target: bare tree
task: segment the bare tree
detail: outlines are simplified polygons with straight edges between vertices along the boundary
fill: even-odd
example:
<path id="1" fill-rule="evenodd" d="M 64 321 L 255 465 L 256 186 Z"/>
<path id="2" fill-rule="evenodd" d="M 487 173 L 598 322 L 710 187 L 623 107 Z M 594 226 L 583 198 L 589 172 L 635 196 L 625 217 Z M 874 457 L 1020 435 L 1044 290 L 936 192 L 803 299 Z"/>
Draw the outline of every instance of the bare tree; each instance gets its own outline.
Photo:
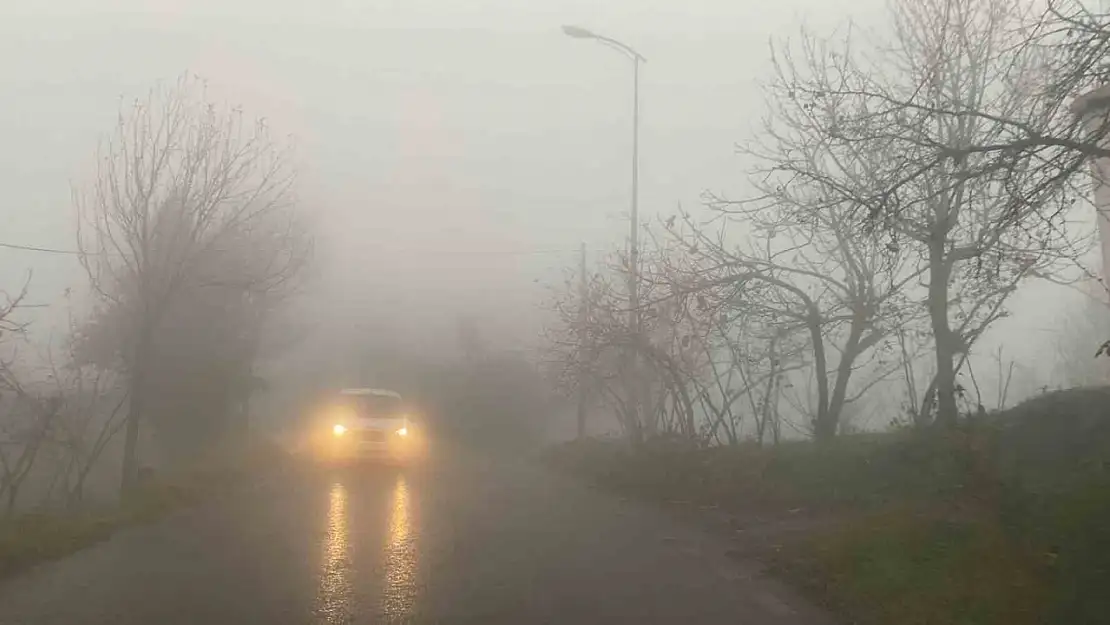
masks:
<path id="1" fill-rule="evenodd" d="M 187 290 L 209 287 L 233 288 L 242 293 L 264 293 L 287 282 L 300 269 L 305 253 L 296 224 L 291 187 L 294 178 L 284 148 L 274 142 L 264 121 L 248 121 L 239 109 L 211 103 L 203 82 L 187 76 L 168 89 L 154 89 L 147 98 L 121 110 L 117 126 L 100 151 L 96 181 L 87 193 L 78 195 L 80 255 L 91 284 L 126 329 L 116 347 L 129 378 L 122 485 L 126 493 L 136 481 L 139 426 L 148 402 L 147 374 L 156 355 L 154 341 L 159 326 Z M 227 277 L 213 271 L 224 268 L 228 257 L 239 258 L 238 271 Z"/>
<path id="2" fill-rule="evenodd" d="M 39 393 L 27 388 L 9 364 L 0 364 L 0 390 L 4 391 L 3 403 L 0 407 L 0 494 L 3 499 L 7 516 L 14 513 L 17 500 L 23 486 L 35 467 L 41 453 L 51 442 L 61 410 L 61 400 L 57 395 Z"/>
<path id="3" fill-rule="evenodd" d="M 758 355 L 753 347 L 752 325 L 718 317 L 716 321 L 710 321 L 708 331 L 696 341 L 704 356 L 705 376 L 695 376 L 692 380 L 696 388 L 696 396 L 700 409 L 708 421 L 704 436 L 707 441 L 722 442 L 735 446 L 742 440 L 744 421 L 744 399 L 748 397 L 748 413 L 753 419 L 757 411 L 751 398 L 756 386 L 762 381 L 757 368 L 768 360 L 764 355 Z"/>
<path id="4" fill-rule="evenodd" d="M 26 382 L 22 373 L 11 362 L 3 361 L 0 365 L 0 496 L 4 501 L 4 515 L 12 515 L 16 510 L 16 505 L 24 486 L 42 463 L 45 453 L 55 446 L 59 425 L 63 418 L 64 398 L 56 392 L 52 383 Z"/>
<path id="5" fill-rule="evenodd" d="M 971 346 L 993 322 L 1007 314 L 1004 303 L 1022 281 L 1039 276 L 1070 280 L 1060 272 L 1081 256 L 1090 240 L 1069 231 L 1065 216 L 1076 198 L 1060 181 L 1067 167 L 1045 167 L 1046 152 L 984 149 L 1013 139 L 1014 126 L 999 120 L 1013 119 L 1046 134 L 1060 127 L 1059 111 L 1045 112 L 1040 88 L 1051 65 L 1045 49 L 1028 45 L 1027 16 L 1019 6 L 1000 0 L 901 0 L 891 5 L 892 41 L 871 33 L 866 42 L 847 36 L 842 44 L 805 37 L 798 53 L 787 47 L 776 54 L 776 76 L 768 91 L 776 107 L 762 141 L 750 150 L 767 158 L 764 172 L 780 196 L 796 199 L 810 213 L 836 205 L 851 205 L 858 215 L 856 223 L 884 234 L 893 248 L 908 247 L 921 258 L 926 271 L 926 302 L 935 350 L 936 376 L 921 409 L 934 410 L 940 423 L 953 423 L 958 415 L 955 377 Z"/>
<path id="6" fill-rule="evenodd" d="M 0 339 L 6 352 L 0 355 L 0 497 L 4 502 L 5 515 L 13 513 L 18 496 L 25 481 L 30 474 L 49 436 L 53 414 L 49 411 L 42 411 L 35 397 L 27 392 L 15 368 L 15 356 L 18 352 L 17 347 L 6 339 L 23 336 L 26 327 L 14 318 L 15 313 L 26 296 L 29 279 L 17 294 L 0 293 Z"/>
<path id="7" fill-rule="evenodd" d="M 26 297 L 32 276 L 28 275 L 19 291 L 15 295 L 0 289 L 0 342 L 10 337 L 23 335 L 26 328 L 26 324 L 16 321 L 15 313 Z"/>
<path id="8" fill-rule="evenodd" d="M 1026 203 L 1057 202 L 1062 192 L 1074 199 L 1076 175 L 1084 172 L 1090 157 L 1109 157 L 1110 117 L 1084 118 L 1084 111 L 1103 108 L 1108 98 L 1103 88 L 1110 79 L 1110 13 L 1092 11 L 1083 0 L 1056 0 L 1020 5 L 995 1 L 931 0 L 923 4 L 894 3 L 891 22 L 897 32 L 894 42 L 876 33 L 867 33 L 867 45 L 857 46 L 851 31 L 839 42 L 806 39 L 806 65 L 815 51 L 824 57 L 816 60 L 827 80 L 803 79 L 791 85 L 801 102 L 815 109 L 825 109 L 818 100 L 849 100 L 857 107 L 853 115 L 845 108 L 835 124 L 837 140 L 867 142 L 881 139 L 914 149 L 914 162 L 890 161 L 882 171 L 886 178 L 865 197 L 873 214 L 899 210 L 890 194 L 951 161 L 958 162 L 962 176 L 1005 176 L 1007 171 L 1024 174 L 1007 182 L 1011 191 L 1005 199 L 1016 212 Z M 916 121 L 965 125 L 977 129 L 955 142 L 915 128 Z M 963 91 L 938 94 L 939 84 L 955 75 L 961 76 Z M 790 55 L 776 55 L 798 77 Z"/>
<path id="9" fill-rule="evenodd" d="M 114 372 L 97 369 L 79 368 L 69 365 L 65 377 L 57 379 L 69 392 L 62 397 L 65 403 L 54 438 L 63 451 L 63 460 L 56 475 L 65 496 L 65 506 L 70 509 L 76 509 L 84 503 L 86 487 L 90 476 L 99 464 L 109 446 L 116 438 L 126 423 L 124 409 L 127 399 L 126 393 L 119 386 Z"/>
<path id="10" fill-rule="evenodd" d="M 563 389 L 577 394 L 585 383 L 591 394 L 611 406 L 623 430 L 634 443 L 659 435 L 676 435 L 691 441 L 699 441 L 697 405 L 700 401 L 695 385 L 706 370 L 704 351 L 699 341 L 704 332 L 699 326 L 702 322 L 684 308 L 684 303 L 669 291 L 672 283 L 659 277 L 655 270 L 668 265 L 660 260 L 677 250 L 657 247 L 645 249 L 641 257 L 642 269 L 636 274 L 641 295 L 640 327 L 635 330 L 630 326 L 626 299 L 618 285 L 625 282 L 626 266 L 619 260 L 609 263 L 589 277 L 584 288 L 575 277 L 568 277 L 565 287 L 556 294 L 552 307 L 558 320 L 548 329 L 548 358 Z M 630 352 L 637 354 L 635 359 L 627 357 Z"/>
<path id="11" fill-rule="evenodd" d="M 88 478 L 99 465 L 105 452 L 126 424 L 124 408 L 127 400 L 126 389 L 118 372 L 112 368 L 81 361 L 80 351 L 83 347 L 81 328 L 70 314 L 69 333 L 64 343 L 65 353 L 63 362 L 59 365 L 52 350 L 48 350 L 47 359 L 49 370 L 48 381 L 60 401 L 59 410 L 51 442 L 61 453 L 46 495 L 48 501 L 58 489 L 63 495 L 66 509 L 75 509 L 83 505 Z"/>
<path id="12" fill-rule="evenodd" d="M 905 271 L 895 254 L 864 249 L 865 238 L 849 243 L 847 223 L 805 237 L 799 228 L 785 250 L 761 254 L 737 252 L 693 226 L 689 215 L 690 232 L 677 232 L 674 219 L 668 222 L 669 236 L 662 241 L 652 236 L 639 274 L 644 330 L 634 335 L 627 326 L 623 298 L 603 272 L 593 276 L 587 289 L 575 288 L 571 279 L 554 307 L 560 318 L 559 331 L 550 334 L 553 354 L 568 390 L 588 380 L 610 401 L 627 434 L 634 440 L 659 434 L 674 434 L 701 445 L 713 441 L 740 442 L 743 413 L 750 414 L 758 440 L 780 438 L 779 400 L 794 373 L 808 369 L 819 382 L 818 407 L 808 427 L 811 433 L 820 424 L 822 439 L 835 433 L 839 413 L 876 383 L 900 368 L 896 359 L 872 358 L 875 347 L 890 337 L 891 330 L 913 320 L 900 289 L 921 272 Z M 651 399 L 638 414 L 627 409 L 623 353 L 631 343 L 647 368 L 636 373 L 648 381 Z M 777 228 L 791 231 L 787 213 L 779 211 Z M 853 372 L 866 369 L 857 387 L 848 385 Z M 754 217 L 747 215 L 742 225 L 754 225 Z M 839 258 L 838 271 L 827 259 Z"/>
<path id="13" fill-rule="evenodd" d="M 924 271 L 905 250 L 890 246 L 873 233 L 861 232 L 852 218 L 853 205 L 825 203 L 813 211 L 813 199 L 778 192 L 771 187 L 756 201 L 734 202 L 711 196 L 710 204 L 719 228 L 714 233 L 685 214 L 681 232 L 672 224 L 671 232 L 688 246 L 691 264 L 686 289 L 693 291 L 724 288 L 732 290 L 730 305 L 747 307 L 749 321 L 758 317 L 773 321 L 778 344 L 789 334 L 800 333 L 807 338 L 812 365 L 809 369 L 816 382 L 815 405 L 809 426 L 817 440 L 827 440 L 836 434 L 842 409 L 898 369 L 897 359 L 893 357 L 892 331 L 915 324 L 921 318 L 906 293 Z M 738 231 L 747 233 L 746 242 L 735 241 Z M 853 387 L 852 376 L 861 370 L 862 376 Z"/>
<path id="14" fill-rule="evenodd" d="M 555 293 L 551 306 L 556 319 L 545 331 L 548 345 L 546 359 L 560 388 L 568 394 L 578 395 L 584 389 L 598 400 L 611 407 L 624 433 L 636 444 L 643 440 L 645 428 L 637 411 L 633 410 L 630 400 L 631 369 L 626 354 L 633 342 L 626 301 L 614 279 L 617 274 L 604 262 L 603 267 L 588 276 L 585 287 L 580 286 L 577 279 L 569 276 L 564 287 Z"/>

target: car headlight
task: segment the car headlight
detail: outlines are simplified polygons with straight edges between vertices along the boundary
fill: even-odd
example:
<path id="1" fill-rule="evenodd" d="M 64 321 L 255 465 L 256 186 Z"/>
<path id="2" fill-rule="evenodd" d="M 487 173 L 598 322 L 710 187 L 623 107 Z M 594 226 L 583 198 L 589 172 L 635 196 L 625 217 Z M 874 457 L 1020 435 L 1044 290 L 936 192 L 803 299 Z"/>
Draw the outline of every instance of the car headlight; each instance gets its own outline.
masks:
<path id="1" fill-rule="evenodd" d="M 408 435 L 408 429 L 407 427 L 403 427 L 399 429 L 398 429 L 396 433 L 400 436 L 404 437 Z"/>
<path id="2" fill-rule="evenodd" d="M 335 424 L 332 429 L 334 436 L 343 436 L 347 432 L 347 428 L 341 424 Z"/>

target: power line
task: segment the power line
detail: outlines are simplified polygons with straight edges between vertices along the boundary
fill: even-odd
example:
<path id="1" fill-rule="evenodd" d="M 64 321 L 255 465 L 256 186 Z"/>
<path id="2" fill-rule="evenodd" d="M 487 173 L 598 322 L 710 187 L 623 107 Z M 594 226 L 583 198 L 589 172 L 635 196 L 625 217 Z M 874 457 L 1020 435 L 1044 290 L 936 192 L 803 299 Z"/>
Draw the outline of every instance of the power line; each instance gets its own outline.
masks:
<path id="1" fill-rule="evenodd" d="M 417 253 L 434 255 L 440 254 L 464 256 L 469 255 L 517 256 L 528 255 L 557 254 L 570 254 L 576 250 L 568 249 L 501 250 L 420 250 L 416 249 L 402 250 L 395 250 L 397 254 Z M 94 255 L 89 253 L 80 251 L 0 242 L 0 248 L 24 251 L 65 255 L 81 256 Z"/>
<path id="2" fill-rule="evenodd" d="M 443 254 L 448 255 L 471 256 L 516 256 L 531 255 L 554 254 L 570 254 L 577 250 L 569 249 L 545 249 L 523 250 L 429 250 L 425 251 L 409 250 L 397 250 L 397 254 L 416 253 L 425 253 L 431 255 Z"/>
<path id="3" fill-rule="evenodd" d="M 9 243 L 0 242 L 0 248 L 14 249 L 15 250 L 36 252 L 69 255 L 75 255 L 80 256 L 86 254 L 82 252 L 73 250 L 65 250 L 61 249 L 22 245 Z"/>

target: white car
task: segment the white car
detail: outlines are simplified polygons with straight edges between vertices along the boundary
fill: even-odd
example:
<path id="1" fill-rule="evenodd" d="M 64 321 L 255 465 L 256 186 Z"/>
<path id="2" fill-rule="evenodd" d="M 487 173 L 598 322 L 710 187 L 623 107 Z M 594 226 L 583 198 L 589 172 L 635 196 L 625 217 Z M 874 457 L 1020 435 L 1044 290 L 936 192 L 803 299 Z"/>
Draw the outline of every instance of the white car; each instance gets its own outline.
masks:
<path id="1" fill-rule="evenodd" d="M 363 459 L 407 462 L 419 458 L 423 442 L 410 409 L 399 394 L 390 390 L 369 388 L 342 389 L 326 409 L 322 419 L 317 420 L 315 436 L 318 454 L 325 460 L 334 461 Z"/>

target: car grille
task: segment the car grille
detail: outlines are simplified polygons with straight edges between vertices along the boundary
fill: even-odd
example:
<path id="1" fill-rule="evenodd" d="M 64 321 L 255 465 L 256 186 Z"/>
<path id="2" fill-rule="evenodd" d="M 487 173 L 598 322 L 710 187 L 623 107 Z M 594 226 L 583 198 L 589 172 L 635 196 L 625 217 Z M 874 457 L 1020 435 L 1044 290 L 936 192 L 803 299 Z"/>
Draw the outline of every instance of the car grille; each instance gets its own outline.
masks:
<path id="1" fill-rule="evenodd" d="M 367 442 L 384 442 L 386 439 L 386 433 L 381 430 L 360 430 L 360 439 Z"/>

